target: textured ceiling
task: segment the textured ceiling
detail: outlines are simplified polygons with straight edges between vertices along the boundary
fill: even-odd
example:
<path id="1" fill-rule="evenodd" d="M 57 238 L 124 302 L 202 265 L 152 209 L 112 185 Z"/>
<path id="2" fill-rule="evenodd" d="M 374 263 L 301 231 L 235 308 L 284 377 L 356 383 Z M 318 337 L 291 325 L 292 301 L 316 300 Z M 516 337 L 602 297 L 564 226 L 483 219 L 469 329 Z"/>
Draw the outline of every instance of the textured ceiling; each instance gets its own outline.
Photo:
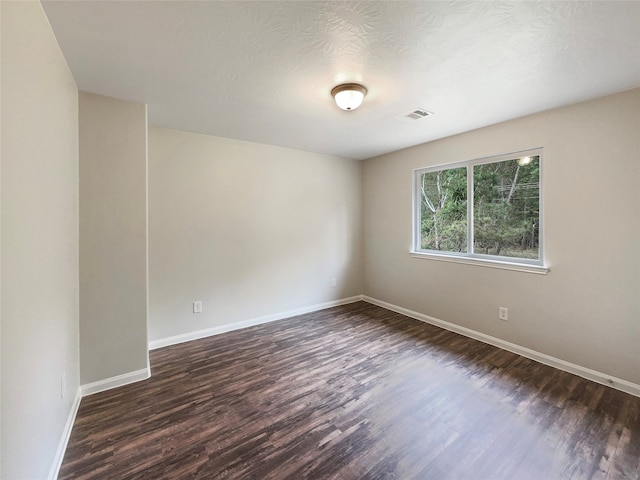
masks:
<path id="1" fill-rule="evenodd" d="M 46 1 L 42 3 L 80 90 L 146 103 L 151 124 L 357 159 L 362 159 L 535 112 L 640 86 L 640 2 L 567 2 L 395 1 L 389 2 L 261 1 L 257 2 L 133 1 Z M 361 108 L 352 112 L 340 111 L 329 96 L 333 86 L 346 82 L 363 82 L 369 92 Z M 398 118 L 420 106 L 436 114 L 416 122 Z"/>

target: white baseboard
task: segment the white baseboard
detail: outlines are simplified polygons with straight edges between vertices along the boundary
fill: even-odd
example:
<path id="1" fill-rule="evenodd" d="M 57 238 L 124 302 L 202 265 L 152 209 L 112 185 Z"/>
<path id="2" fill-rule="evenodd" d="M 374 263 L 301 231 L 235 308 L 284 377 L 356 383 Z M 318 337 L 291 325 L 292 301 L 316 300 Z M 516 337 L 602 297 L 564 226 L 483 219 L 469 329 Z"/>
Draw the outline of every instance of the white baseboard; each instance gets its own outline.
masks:
<path id="1" fill-rule="evenodd" d="M 214 327 L 210 328 L 186 333 L 149 342 L 149 351 L 168 346 L 182 343 L 228 332 L 258 325 L 275 321 L 299 315 L 313 312 L 332 307 L 353 303 L 364 299 L 360 295 L 323 303 L 278 313 Z"/>
<path id="2" fill-rule="evenodd" d="M 70 438 L 72 430 L 80 403 L 82 396 L 82 392 L 80 386 L 78 388 L 65 424 L 61 437 L 50 471 L 48 478 L 50 480 L 56 480 L 63 461 L 68 442 Z"/>
<path id="3" fill-rule="evenodd" d="M 150 368 L 145 368 L 136 371 L 130 372 L 81 386 L 82 397 L 83 397 L 132 383 L 150 378 Z"/>
<path id="4" fill-rule="evenodd" d="M 121 386 L 131 383 L 146 379 L 150 377 L 150 368 L 146 368 L 107 379 L 80 386 L 78 388 L 69 413 L 48 477 L 49 480 L 56 480 L 63 461 L 66 450 L 82 397 Z"/>
<path id="5" fill-rule="evenodd" d="M 575 364 L 494 337 L 417 312 L 367 296 L 362 295 L 362 300 L 381 307 L 462 335 L 523 356 L 541 363 L 579 376 L 633 395 L 640 397 L 640 385 L 621 379 Z"/>

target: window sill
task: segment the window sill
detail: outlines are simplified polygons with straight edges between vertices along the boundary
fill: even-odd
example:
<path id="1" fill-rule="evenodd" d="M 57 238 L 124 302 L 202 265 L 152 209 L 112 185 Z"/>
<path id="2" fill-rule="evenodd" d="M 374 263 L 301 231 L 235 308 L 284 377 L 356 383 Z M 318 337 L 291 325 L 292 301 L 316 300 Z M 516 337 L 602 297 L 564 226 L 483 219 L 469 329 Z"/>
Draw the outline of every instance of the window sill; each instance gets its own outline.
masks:
<path id="1" fill-rule="evenodd" d="M 410 256 L 414 258 L 465 264 L 493 268 L 529 273 L 545 275 L 549 272 L 549 268 L 544 266 L 505 262 L 471 257 L 461 257 L 450 255 L 442 255 L 422 252 L 410 251 Z"/>

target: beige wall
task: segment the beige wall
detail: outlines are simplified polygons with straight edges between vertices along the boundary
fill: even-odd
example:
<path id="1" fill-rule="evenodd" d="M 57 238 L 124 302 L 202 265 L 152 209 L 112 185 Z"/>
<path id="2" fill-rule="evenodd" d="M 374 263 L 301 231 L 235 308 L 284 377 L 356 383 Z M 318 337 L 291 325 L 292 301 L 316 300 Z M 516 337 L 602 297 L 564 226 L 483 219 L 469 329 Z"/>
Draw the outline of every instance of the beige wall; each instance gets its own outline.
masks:
<path id="1" fill-rule="evenodd" d="M 357 295 L 361 293 L 361 257 L 360 164 L 354 161 L 282 148 L 160 128 L 150 127 L 149 143 L 150 339 L 156 340 Z M 195 299 L 203 301 L 203 314 L 192 314 L 192 303 Z M 331 278 L 336 278 L 336 288 L 331 287 Z"/>
<path id="2" fill-rule="evenodd" d="M 80 92 L 79 99 L 80 195 L 80 334 L 81 380 L 83 385 L 147 368 L 147 149 L 146 105 Z"/>
<path id="3" fill-rule="evenodd" d="M 2 468 L 0 476 L 4 480 L 48 478 L 79 384 L 78 323 L 78 136 L 77 89 L 40 4 L 36 2 L 2 2 L 1 154 L 2 290 L 1 306 Z M 66 387 L 61 400 L 61 379 L 66 373 Z"/>
<path id="4" fill-rule="evenodd" d="M 640 202 L 640 89 L 503 123 L 368 160 L 363 165 L 364 235 L 364 293 L 368 296 L 517 344 L 640 385 Z M 510 152 L 538 146 L 544 147 L 543 180 L 545 258 L 551 272 L 546 276 L 409 257 L 411 239 L 412 169 Z M 509 323 L 497 320 L 498 305 L 509 307 Z"/>

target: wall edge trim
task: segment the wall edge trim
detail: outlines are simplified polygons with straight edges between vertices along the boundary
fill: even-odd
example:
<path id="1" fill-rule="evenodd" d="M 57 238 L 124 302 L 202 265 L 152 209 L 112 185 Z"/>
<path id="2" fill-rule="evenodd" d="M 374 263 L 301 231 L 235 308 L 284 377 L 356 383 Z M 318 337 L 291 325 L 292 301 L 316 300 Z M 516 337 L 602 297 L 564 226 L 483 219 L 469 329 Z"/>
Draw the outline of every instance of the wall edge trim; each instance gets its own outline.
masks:
<path id="1" fill-rule="evenodd" d="M 272 314 L 232 323 L 186 333 L 149 342 L 149 350 L 153 350 L 165 347 L 208 337 L 241 329 L 259 325 L 295 316 L 313 312 L 333 307 L 354 303 L 363 299 L 361 295 L 353 296 L 300 308 Z"/>
<path id="2" fill-rule="evenodd" d="M 72 430 L 80 404 L 82 396 L 82 390 L 80 386 L 78 386 L 75 397 L 71 406 L 55 455 L 48 477 L 49 480 L 56 480 L 58 476 L 64 457 L 71 434 Z"/>
<path id="3" fill-rule="evenodd" d="M 501 339 L 424 314 L 364 295 L 361 300 L 409 317 L 482 342 L 517 354 L 538 362 L 581 377 L 635 396 L 640 398 L 640 385 L 579 365 L 518 345 Z"/>
<path id="4" fill-rule="evenodd" d="M 88 396 L 97 393 L 115 388 L 140 381 L 150 378 L 151 374 L 150 368 L 147 367 L 139 370 L 130 372 L 112 377 L 87 384 L 81 386 L 82 393 L 82 397 Z"/>

